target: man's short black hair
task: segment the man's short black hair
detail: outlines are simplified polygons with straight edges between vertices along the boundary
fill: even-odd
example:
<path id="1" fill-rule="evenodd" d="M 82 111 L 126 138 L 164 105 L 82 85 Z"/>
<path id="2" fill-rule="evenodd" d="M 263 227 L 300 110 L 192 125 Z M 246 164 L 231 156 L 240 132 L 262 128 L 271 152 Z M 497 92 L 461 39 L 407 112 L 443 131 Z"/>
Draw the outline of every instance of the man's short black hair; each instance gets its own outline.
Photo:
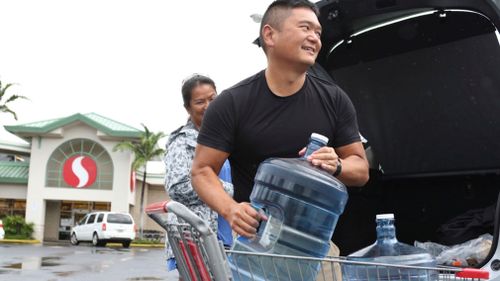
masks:
<path id="1" fill-rule="evenodd" d="M 282 23 L 290 14 L 292 9 L 297 8 L 308 8 L 314 12 L 318 18 L 319 16 L 319 10 L 315 4 L 307 0 L 276 0 L 269 5 L 266 11 L 263 16 L 261 23 L 260 29 L 259 40 L 264 52 L 266 52 L 266 48 L 262 33 L 264 25 L 269 25 L 274 28 L 280 29 Z"/>
<path id="2" fill-rule="evenodd" d="M 192 97 L 192 93 L 193 89 L 200 85 L 205 84 L 211 85 L 215 91 L 217 89 L 213 80 L 207 76 L 206 76 L 199 74 L 194 74 L 183 80 L 182 84 L 182 88 L 181 90 L 185 109 L 189 109 L 190 103 Z"/>

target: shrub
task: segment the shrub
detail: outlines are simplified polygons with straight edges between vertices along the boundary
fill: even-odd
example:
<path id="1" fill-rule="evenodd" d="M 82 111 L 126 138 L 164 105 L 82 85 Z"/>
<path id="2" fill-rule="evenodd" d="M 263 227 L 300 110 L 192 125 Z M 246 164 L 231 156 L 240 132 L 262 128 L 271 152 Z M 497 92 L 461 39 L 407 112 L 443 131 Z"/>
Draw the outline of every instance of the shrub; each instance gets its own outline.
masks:
<path id="1" fill-rule="evenodd" d="M 143 239 L 137 238 L 132 242 L 135 244 L 164 244 L 164 242 L 158 239 Z"/>
<path id="2" fill-rule="evenodd" d="M 5 238 L 16 239 L 31 239 L 34 229 L 34 223 L 27 223 L 23 217 L 16 215 L 13 216 L 7 216 L 3 221 L 5 234 Z"/>

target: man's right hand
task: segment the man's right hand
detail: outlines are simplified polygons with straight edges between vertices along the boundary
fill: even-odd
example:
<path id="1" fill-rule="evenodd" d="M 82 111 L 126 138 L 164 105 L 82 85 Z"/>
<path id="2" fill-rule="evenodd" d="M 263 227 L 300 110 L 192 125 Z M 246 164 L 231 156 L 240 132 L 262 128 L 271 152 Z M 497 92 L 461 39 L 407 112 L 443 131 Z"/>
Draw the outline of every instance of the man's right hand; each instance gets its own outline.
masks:
<path id="1" fill-rule="evenodd" d="M 260 213 L 255 209 L 247 202 L 243 202 L 241 203 L 237 203 L 232 206 L 231 207 L 225 217 L 228 222 L 233 230 L 240 235 L 249 238 L 254 238 L 256 234 L 257 229 L 261 220 L 267 220 L 266 216 Z"/>
<path id="2" fill-rule="evenodd" d="M 225 192 L 221 182 L 217 175 L 224 162 L 230 154 L 225 152 L 199 144 L 198 144 L 195 151 L 195 155 L 191 171 L 192 184 L 197 194 L 208 206 L 224 217 L 234 231 L 240 235 L 246 237 L 251 238 L 255 237 L 260 220 L 267 220 L 267 217 L 256 210 L 248 203 L 238 203 Z"/>

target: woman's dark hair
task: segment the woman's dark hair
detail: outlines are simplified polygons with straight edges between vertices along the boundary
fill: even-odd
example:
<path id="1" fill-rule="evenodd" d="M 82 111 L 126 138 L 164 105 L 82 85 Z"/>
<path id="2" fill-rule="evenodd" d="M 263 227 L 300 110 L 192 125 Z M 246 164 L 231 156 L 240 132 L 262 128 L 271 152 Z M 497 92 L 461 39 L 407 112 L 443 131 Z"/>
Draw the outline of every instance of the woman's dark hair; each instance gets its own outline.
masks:
<path id="1" fill-rule="evenodd" d="M 192 97 L 192 93 L 193 89 L 200 85 L 205 84 L 212 86 L 216 91 L 216 87 L 214 81 L 210 78 L 206 76 L 198 74 L 194 74 L 183 80 L 182 86 L 181 90 L 185 109 L 189 108 L 190 102 Z"/>

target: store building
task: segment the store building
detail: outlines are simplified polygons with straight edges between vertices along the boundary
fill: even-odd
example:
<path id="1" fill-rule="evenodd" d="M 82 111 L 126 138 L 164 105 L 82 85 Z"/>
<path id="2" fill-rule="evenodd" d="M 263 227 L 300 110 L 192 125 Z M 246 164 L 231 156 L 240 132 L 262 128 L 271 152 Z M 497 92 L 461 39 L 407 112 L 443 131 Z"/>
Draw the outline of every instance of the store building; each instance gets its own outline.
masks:
<path id="1" fill-rule="evenodd" d="M 141 131 L 132 127 L 94 113 L 84 114 L 79 113 L 67 117 L 13 126 L 5 126 L 6 130 L 25 140 L 29 144 L 16 144 L 0 141 L 0 217 L 17 214 L 24 216 L 27 222 L 33 222 L 35 226 L 34 238 L 43 241 L 69 239 L 69 231 L 74 224 L 87 213 L 96 210 L 106 210 L 131 213 L 137 225 L 140 221 L 140 197 L 142 185 L 143 170 L 135 171 L 131 169 L 133 154 L 127 151 L 112 151 L 116 144 L 124 140 L 134 141 L 139 139 Z M 162 161 L 153 161 L 147 164 L 147 175 L 145 187 L 145 205 L 168 199 L 163 187 L 164 169 Z M 144 230 L 162 231 L 163 230 L 145 215 Z"/>

